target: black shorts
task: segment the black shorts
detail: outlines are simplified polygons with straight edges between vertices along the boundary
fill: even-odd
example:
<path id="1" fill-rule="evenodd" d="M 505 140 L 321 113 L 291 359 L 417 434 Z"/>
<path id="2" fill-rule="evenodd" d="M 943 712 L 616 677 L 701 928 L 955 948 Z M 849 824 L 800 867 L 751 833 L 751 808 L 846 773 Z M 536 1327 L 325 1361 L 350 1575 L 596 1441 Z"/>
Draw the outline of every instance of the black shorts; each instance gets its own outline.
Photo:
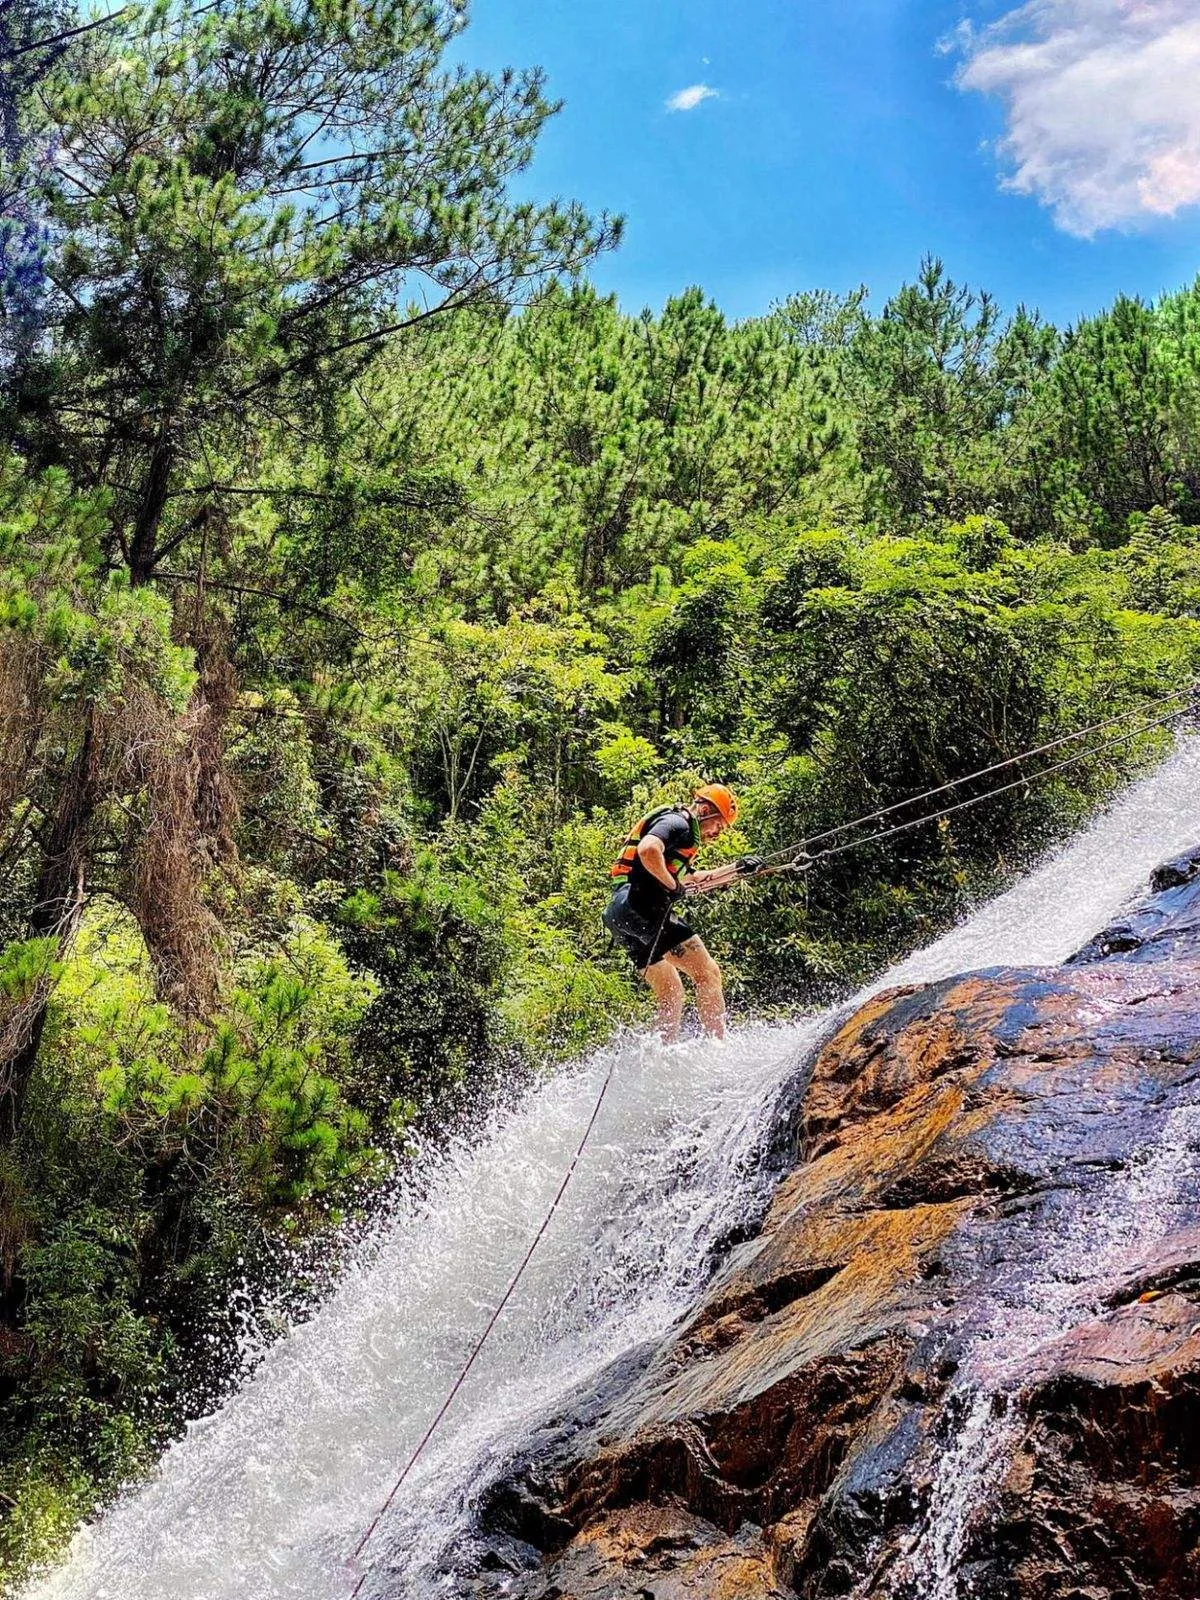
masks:
<path id="1" fill-rule="evenodd" d="M 661 912 L 649 918 L 629 904 L 629 884 L 622 884 L 614 893 L 603 915 L 603 922 L 616 941 L 622 945 L 638 971 L 642 972 L 676 950 L 695 935 L 692 928 L 669 913 L 664 920 Z"/>

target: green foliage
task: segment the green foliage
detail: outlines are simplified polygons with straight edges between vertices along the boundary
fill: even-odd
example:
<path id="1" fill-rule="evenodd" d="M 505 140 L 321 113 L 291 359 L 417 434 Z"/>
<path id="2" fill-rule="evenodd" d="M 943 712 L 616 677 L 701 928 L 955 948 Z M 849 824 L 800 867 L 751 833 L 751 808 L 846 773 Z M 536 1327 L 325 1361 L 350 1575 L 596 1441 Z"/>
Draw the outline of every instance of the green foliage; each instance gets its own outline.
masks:
<path id="1" fill-rule="evenodd" d="M 461 844 L 442 853 L 426 849 L 416 854 L 404 874 L 386 868 L 371 889 L 362 887 L 343 895 L 340 886 L 324 883 L 318 890 L 350 959 L 371 972 L 378 989 L 354 1036 L 356 1100 L 377 1126 L 395 1137 L 414 1116 L 466 1082 L 472 1068 L 486 1064 L 499 1043 L 495 995 L 505 962 L 496 912 L 478 876 L 458 863 Z"/>
<path id="2" fill-rule="evenodd" d="M 195 1180 L 234 1193 L 263 1213 L 278 1207 L 298 1208 L 363 1168 L 366 1127 L 360 1115 L 344 1103 L 343 1087 L 354 1077 L 349 1043 L 375 993 L 375 985 L 352 975 L 339 948 L 324 929 L 303 916 L 294 918 L 272 953 L 251 953 L 207 1041 L 190 1039 L 165 1005 L 151 1001 L 149 968 L 127 923 L 100 939 L 88 929 L 58 995 L 67 1010 L 57 1036 L 57 1049 L 71 1056 L 72 1075 L 94 1084 L 96 1110 L 106 1135 L 148 1163 L 167 1159 L 186 1168 Z"/>
<path id="3" fill-rule="evenodd" d="M 13 942 L 0 949 L 0 994 L 9 1005 L 20 1004 L 31 996 L 43 982 L 55 980 L 61 970 L 57 957 L 57 942 L 51 939 L 44 938 Z"/>
<path id="4" fill-rule="evenodd" d="M 649 997 L 601 927 L 612 856 L 634 817 L 717 777 L 739 787 L 742 819 L 707 859 L 783 846 L 1141 704 L 1194 678 L 1200 658 L 1200 285 L 1151 305 L 1128 300 L 1064 333 L 954 283 L 935 259 L 875 313 L 866 295 L 797 294 L 763 317 L 733 324 L 696 288 L 632 318 L 578 275 L 619 230 L 568 205 L 517 202 L 509 191 L 553 109 L 540 73 L 487 75 L 445 66 L 467 14 L 461 3 L 245 4 L 130 7 L 84 36 L 42 76 L 35 113 L 58 158 L 11 169 L 46 221 L 48 279 L 37 336 L 5 341 L 0 403 L 0 1062 L 11 1090 L 0 1151 L 0 1556 L 15 1572 L 46 1553 L 223 1382 L 211 1343 L 227 1288 L 363 1205 L 408 1145 L 509 1065 L 542 1069 L 646 1018 Z M 838 993 L 944 925 L 1166 746 L 1150 732 L 1035 784 L 793 879 L 738 886 L 695 907 L 738 1010 L 787 1009 Z"/>
<path id="5" fill-rule="evenodd" d="M 928 257 L 915 284 L 907 285 L 885 306 L 880 318 L 862 321 L 850 346 L 846 380 L 857 416 L 856 436 L 868 491 L 868 505 L 881 522 L 910 527 L 930 518 L 947 520 L 969 514 L 1002 480 L 1003 444 L 1020 429 L 1023 409 L 1055 350 L 1055 333 L 1022 311 L 1009 325 L 1003 324 L 996 302 L 986 293 L 977 295 L 948 279 L 941 262 Z"/>

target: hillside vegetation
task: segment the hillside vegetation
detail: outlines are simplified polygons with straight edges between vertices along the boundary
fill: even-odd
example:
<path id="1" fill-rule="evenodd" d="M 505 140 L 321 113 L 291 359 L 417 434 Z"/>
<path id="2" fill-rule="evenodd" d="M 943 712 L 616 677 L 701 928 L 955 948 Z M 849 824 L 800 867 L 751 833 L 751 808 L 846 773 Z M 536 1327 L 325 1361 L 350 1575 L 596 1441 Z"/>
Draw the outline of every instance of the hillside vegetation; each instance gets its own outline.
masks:
<path id="1" fill-rule="evenodd" d="M 304 1244 L 365 1208 L 407 1139 L 498 1070 L 543 1070 L 645 1014 L 647 999 L 599 926 L 610 859 L 632 817 L 705 777 L 735 784 L 745 805 L 728 853 L 774 848 L 1128 709 L 1193 679 L 1200 654 L 1200 290 L 1112 308 L 1064 332 L 956 284 L 933 258 L 889 300 L 802 292 L 761 318 L 732 325 L 698 288 L 635 317 L 588 286 L 588 263 L 620 240 L 619 222 L 507 198 L 553 108 L 538 73 L 491 79 L 444 65 L 466 13 L 454 3 L 224 0 L 142 9 L 4 68 L 0 539 L 0 1552 L 12 1573 L 41 1556 L 221 1387 L 236 1330 L 224 1311 L 232 1285 L 306 1260 Z M 795 1007 L 838 992 L 930 935 L 1167 746 L 1157 731 L 946 822 L 704 904 L 702 926 L 742 1011 Z M 32 40 L 71 21 L 31 5 Z"/>

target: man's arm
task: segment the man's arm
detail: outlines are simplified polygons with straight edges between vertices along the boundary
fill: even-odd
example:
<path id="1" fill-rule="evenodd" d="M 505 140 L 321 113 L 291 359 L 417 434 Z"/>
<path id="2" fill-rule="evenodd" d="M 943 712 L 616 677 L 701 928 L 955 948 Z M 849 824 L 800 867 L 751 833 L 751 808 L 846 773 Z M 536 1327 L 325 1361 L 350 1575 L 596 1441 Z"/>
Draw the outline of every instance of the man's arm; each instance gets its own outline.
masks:
<path id="1" fill-rule="evenodd" d="M 737 862 L 730 862 L 714 868 L 702 870 L 692 874 L 685 885 L 685 893 L 689 896 L 703 894 L 727 886 L 739 877 Z"/>
<path id="2" fill-rule="evenodd" d="M 663 840 L 650 833 L 641 839 L 637 847 L 637 854 L 644 867 L 655 879 L 673 894 L 678 890 L 678 884 L 666 865 L 666 854 Z"/>

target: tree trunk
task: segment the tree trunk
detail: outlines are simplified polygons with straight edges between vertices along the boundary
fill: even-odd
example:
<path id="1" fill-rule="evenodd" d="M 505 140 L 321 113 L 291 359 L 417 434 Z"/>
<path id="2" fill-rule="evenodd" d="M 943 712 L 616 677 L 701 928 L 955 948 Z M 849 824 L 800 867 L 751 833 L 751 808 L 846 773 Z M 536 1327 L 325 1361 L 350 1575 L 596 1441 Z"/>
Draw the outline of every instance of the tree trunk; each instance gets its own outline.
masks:
<path id="1" fill-rule="evenodd" d="M 129 566 L 132 583 L 136 588 L 151 581 L 158 556 L 157 544 L 158 530 L 165 507 L 176 456 L 176 444 L 165 423 L 157 438 L 148 466 L 129 550 Z"/>
<path id="2" fill-rule="evenodd" d="M 101 738 L 94 711 L 88 713 L 82 741 L 63 788 L 59 807 L 46 848 L 29 921 L 30 937 L 55 939 L 61 953 L 78 928 L 85 901 L 88 858 L 88 837 L 101 796 Z M 50 995 L 50 983 L 41 982 L 27 1004 L 27 1012 L 11 1036 L 7 1062 L 0 1063 L 11 1101 L 11 1130 L 14 1137 L 20 1126 L 26 1097 L 44 1031 Z"/>

